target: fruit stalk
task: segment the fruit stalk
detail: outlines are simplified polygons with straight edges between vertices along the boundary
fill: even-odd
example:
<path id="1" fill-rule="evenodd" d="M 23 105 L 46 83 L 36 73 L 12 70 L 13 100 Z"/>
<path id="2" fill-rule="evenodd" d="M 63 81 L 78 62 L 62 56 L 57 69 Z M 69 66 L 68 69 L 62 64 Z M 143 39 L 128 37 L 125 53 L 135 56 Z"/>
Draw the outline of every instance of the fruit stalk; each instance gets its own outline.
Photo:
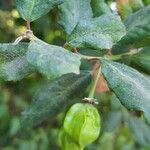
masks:
<path id="1" fill-rule="evenodd" d="M 101 73 L 101 69 L 100 66 L 97 72 L 96 79 L 93 79 L 90 92 L 88 97 L 92 99 L 94 99 L 95 92 L 98 80 L 99 80 L 99 77 Z"/>

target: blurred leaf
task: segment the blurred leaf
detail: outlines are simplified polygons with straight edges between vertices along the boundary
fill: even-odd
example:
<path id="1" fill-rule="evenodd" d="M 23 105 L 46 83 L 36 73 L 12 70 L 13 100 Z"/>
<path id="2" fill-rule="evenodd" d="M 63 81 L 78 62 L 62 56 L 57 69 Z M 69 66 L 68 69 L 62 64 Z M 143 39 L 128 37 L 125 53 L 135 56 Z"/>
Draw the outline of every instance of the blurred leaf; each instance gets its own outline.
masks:
<path id="1" fill-rule="evenodd" d="M 68 38 L 68 44 L 73 47 L 80 48 L 84 48 L 103 49 L 110 49 L 114 43 L 116 43 L 125 33 L 125 29 L 123 24 L 118 16 L 112 15 L 103 15 L 97 18 L 88 19 L 80 21 L 72 33 Z"/>
<path id="2" fill-rule="evenodd" d="M 131 131 L 132 132 L 135 139 L 137 143 L 141 145 L 142 146 L 149 148 L 150 148 L 150 127 L 143 121 L 135 117 L 130 117 L 129 120 L 129 127 Z"/>
<path id="3" fill-rule="evenodd" d="M 41 144 L 39 145 L 37 146 L 39 146 L 39 150 L 48 150 L 49 148 L 49 139 L 47 133 L 46 131 L 45 133 L 45 130 L 41 128 L 40 131 Z"/>
<path id="4" fill-rule="evenodd" d="M 132 15 L 127 19 L 125 23 L 127 30 L 127 34 L 121 38 L 121 39 L 117 44 L 113 46 L 112 52 L 113 54 L 117 54 L 121 53 L 126 52 L 130 49 L 134 48 L 138 48 L 148 46 L 150 46 L 150 15 L 147 14 L 150 14 L 150 6 L 148 6 L 141 9 Z"/>
<path id="5" fill-rule="evenodd" d="M 13 118 L 12 119 L 10 125 L 10 129 L 9 133 L 12 137 L 13 136 L 19 131 L 20 127 L 20 122 L 19 118 L 15 117 Z"/>
<path id="6" fill-rule="evenodd" d="M 56 46 L 54 45 L 50 45 L 36 38 L 35 40 L 31 41 L 28 50 L 27 55 L 27 59 L 29 63 L 30 63 L 38 69 L 39 71 L 40 72 L 45 75 L 49 78 L 53 78 L 58 77 L 64 74 L 70 73 L 74 73 L 79 74 L 80 70 L 79 71 L 80 63 L 80 57 L 77 55 L 72 53 L 61 47 Z"/>
<path id="7" fill-rule="evenodd" d="M 91 5 L 93 12 L 94 17 L 98 17 L 102 15 L 103 14 L 110 14 L 111 12 L 110 8 L 109 7 L 105 2 L 104 0 L 92 0 L 91 3 Z"/>
<path id="8" fill-rule="evenodd" d="M 0 104 L 0 123 L 1 121 L 0 126 L 0 136 L 1 134 L 0 141 L 1 144 L 1 140 L 2 136 L 6 134 L 5 132 L 8 130 L 10 122 L 10 117 L 9 108 L 7 104 Z"/>
<path id="9" fill-rule="evenodd" d="M 24 141 L 20 143 L 19 144 L 19 148 L 17 149 L 22 150 L 28 150 L 26 149 L 33 150 L 37 150 L 37 146 L 36 142 L 32 141 Z"/>
<path id="10" fill-rule="evenodd" d="M 33 67 L 28 63 L 25 57 L 25 55 L 27 51 L 28 44 L 24 43 L 20 43 L 16 45 L 13 45 L 12 43 L 9 43 L 5 44 L 0 44 L 0 79 L 8 81 L 12 81 L 20 80 L 26 76 L 30 74 L 34 71 Z"/>
<path id="11" fill-rule="evenodd" d="M 88 147 L 84 149 L 89 150 L 114 150 L 114 139 L 115 137 L 113 133 L 110 133 L 106 132 L 102 134 L 99 139 L 98 142 L 92 144 L 88 146 L 86 146 Z"/>
<path id="12" fill-rule="evenodd" d="M 111 101 L 111 110 L 116 111 L 116 110 L 120 110 L 122 106 L 119 100 L 116 95 L 112 92 L 111 95 L 110 99 Z"/>
<path id="13" fill-rule="evenodd" d="M 133 142 L 129 143 L 125 143 L 123 146 L 122 150 L 137 150 L 137 148 L 135 148 Z M 139 149 L 142 150 L 147 150 L 145 149 Z"/>
<path id="14" fill-rule="evenodd" d="M 125 65 L 110 61 L 102 59 L 101 62 L 101 69 L 102 73 L 107 81 L 109 86 L 119 99 L 122 104 L 123 105 L 129 109 L 132 110 L 139 110 L 144 112 L 145 117 L 149 122 L 150 124 L 150 91 L 149 93 L 150 85 L 150 79 L 141 74 L 135 70 Z"/>
<path id="15" fill-rule="evenodd" d="M 123 125 L 122 123 L 122 127 L 121 125 L 119 132 L 118 130 L 117 135 L 116 134 L 113 136 L 117 137 L 115 139 L 115 145 L 116 149 L 121 150 L 128 150 L 129 147 L 129 150 L 131 150 L 130 147 L 131 145 L 131 147 L 134 146 L 136 147 L 132 137 L 132 135 L 127 125 L 125 124 Z M 136 148 L 135 149 L 133 148 L 132 150 L 141 150 Z M 128 149 L 125 149 L 126 148 Z"/>
<path id="16" fill-rule="evenodd" d="M 150 47 L 145 47 L 147 48 L 143 48 L 140 52 L 129 57 L 130 60 L 129 60 L 132 66 L 134 66 L 138 69 L 139 69 L 144 72 L 150 74 Z"/>
<path id="17" fill-rule="evenodd" d="M 90 83 L 91 79 L 91 75 L 88 73 L 83 73 L 79 75 L 71 74 L 63 75 L 63 76 L 49 83 L 39 90 L 35 96 L 34 95 L 33 101 L 30 107 L 23 113 L 22 122 L 23 127 L 31 127 L 40 123 L 44 120 L 48 118 L 48 117 L 51 118 L 64 110 L 65 107 L 71 104 L 76 102 L 79 97 L 83 94 L 87 87 Z M 76 101 L 75 99 L 76 97 Z"/>
<path id="18" fill-rule="evenodd" d="M 90 1 L 92 0 L 65 0 L 65 2 L 61 5 L 59 7 L 60 12 L 59 17 L 59 24 L 63 27 L 67 34 L 71 34 L 71 33 L 76 26 L 79 21 L 84 19 L 91 18 L 93 16 L 92 11 L 90 5 Z"/>
<path id="19" fill-rule="evenodd" d="M 112 111 L 108 113 L 107 118 L 105 122 L 104 127 L 105 132 L 114 132 L 117 128 L 118 130 L 118 128 L 122 121 L 122 112 L 120 111 Z"/>
<path id="20" fill-rule="evenodd" d="M 101 136 L 100 141 L 98 147 L 100 147 L 96 150 L 113 150 L 113 141 L 114 137 L 113 133 L 108 133 L 106 132 Z"/>
<path id="21" fill-rule="evenodd" d="M 134 12 L 144 7 L 143 1 L 141 0 L 130 0 L 130 5 L 132 8 L 133 12 Z"/>
<path id="22" fill-rule="evenodd" d="M 5 104 L 1 104 L 0 107 L 0 119 L 2 119 L 8 116 L 9 114 L 9 109 L 7 105 Z"/>
<path id="23" fill-rule="evenodd" d="M 22 18 L 27 21 L 33 21 L 39 18 L 47 13 L 54 7 L 62 3 L 65 0 L 41 0 L 43 1 L 39 0 L 16 0 L 16 2 L 17 8 Z"/>
<path id="24" fill-rule="evenodd" d="M 144 4 L 146 5 L 150 5 L 150 0 L 143 0 Z"/>

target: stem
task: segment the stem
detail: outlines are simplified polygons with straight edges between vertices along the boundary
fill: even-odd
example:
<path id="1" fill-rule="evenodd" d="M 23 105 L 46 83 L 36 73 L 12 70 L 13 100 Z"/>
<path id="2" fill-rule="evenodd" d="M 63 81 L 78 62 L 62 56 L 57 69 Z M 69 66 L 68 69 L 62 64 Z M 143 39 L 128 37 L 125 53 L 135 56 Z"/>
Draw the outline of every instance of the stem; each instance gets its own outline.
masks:
<path id="1" fill-rule="evenodd" d="M 117 55 L 113 55 L 109 56 L 105 55 L 104 58 L 106 58 L 112 60 L 117 60 L 122 58 L 123 56 L 128 55 L 132 55 L 137 53 L 140 52 L 136 50 L 132 50 L 132 51 L 125 53 Z M 103 58 L 103 57 L 100 57 L 88 56 L 80 54 L 78 55 L 82 57 L 81 58 L 89 60 L 97 60 Z"/>
<path id="2" fill-rule="evenodd" d="M 98 82 L 101 70 L 101 68 L 99 68 L 98 71 L 97 75 L 95 80 L 92 81 L 91 89 L 88 97 L 94 99 L 95 89 L 96 91 L 97 82 Z"/>
<path id="3" fill-rule="evenodd" d="M 30 22 L 27 21 L 26 24 L 26 28 L 29 30 L 31 30 L 31 27 Z"/>
<path id="4" fill-rule="evenodd" d="M 132 50 L 132 51 L 121 54 L 118 55 L 114 55 L 110 56 L 111 61 L 112 60 L 116 60 L 120 59 L 124 56 L 128 55 L 132 55 L 138 53 L 140 51 L 138 50 Z M 108 58 L 109 58 L 109 57 L 108 56 Z"/>
<path id="5" fill-rule="evenodd" d="M 122 54 L 118 55 L 114 55 L 110 56 L 110 59 L 113 60 L 118 60 L 122 58 L 122 56 L 125 56 Z M 106 58 L 107 58 L 107 57 L 106 56 Z M 109 57 L 108 56 L 108 58 L 109 58 Z"/>
<path id="6" fill-rule="evenodd" d="M 103 57 L 100 57 L 90 56 L 79 54 L 81 53 L 77 53 L 77 56 L 78 54 L 81 58 L 85 59 L 90 60 L 94 59 L 92 60 L 97 60 L 101 58 Z"/>

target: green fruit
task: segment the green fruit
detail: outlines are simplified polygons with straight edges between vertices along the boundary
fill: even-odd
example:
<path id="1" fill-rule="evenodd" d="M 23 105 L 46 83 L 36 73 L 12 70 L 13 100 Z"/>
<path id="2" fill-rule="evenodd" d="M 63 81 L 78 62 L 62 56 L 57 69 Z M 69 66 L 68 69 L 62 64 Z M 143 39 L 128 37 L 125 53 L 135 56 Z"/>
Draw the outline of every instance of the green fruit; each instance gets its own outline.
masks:
<path id="1" fill-rule="evenodd" d="M 67 113 L 64 122 L 64 129 L 67 134 L 72 138 L 74 142 L 78 143 L 81 147 L 85 147 L 86 145 L 90 144 L 98 138 L 100 131 L 101 126 L 100 123 L 100 116 L 97 110 L 92 104 L 78 103 L 74 105 L 73 105 Z"/>
<path id="2" fill-rule="evenodd" d="M 64 130 L 63 128 L 62 128 L 59 133 L 59 143 L 62 150 L 83 150 L 83 148 L 79 148 L 81 147 L 72 141 L 72 140 L 69 136 Z"/>

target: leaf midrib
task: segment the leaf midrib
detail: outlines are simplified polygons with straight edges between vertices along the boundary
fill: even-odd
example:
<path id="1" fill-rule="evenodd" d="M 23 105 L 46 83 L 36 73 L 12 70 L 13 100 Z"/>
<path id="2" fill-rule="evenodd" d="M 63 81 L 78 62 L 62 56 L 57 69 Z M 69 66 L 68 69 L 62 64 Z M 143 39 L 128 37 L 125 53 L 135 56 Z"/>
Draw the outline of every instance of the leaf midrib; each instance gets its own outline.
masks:
<path id="1" fill-rule="evenodd" d="M 33 2 L 31 6 L 30 12 L 29 15 L 31 19 L 33 8 L 34 10 L 34 6 L 36 2 L 35 1 L 37 0 L 32 0 Z"/>

